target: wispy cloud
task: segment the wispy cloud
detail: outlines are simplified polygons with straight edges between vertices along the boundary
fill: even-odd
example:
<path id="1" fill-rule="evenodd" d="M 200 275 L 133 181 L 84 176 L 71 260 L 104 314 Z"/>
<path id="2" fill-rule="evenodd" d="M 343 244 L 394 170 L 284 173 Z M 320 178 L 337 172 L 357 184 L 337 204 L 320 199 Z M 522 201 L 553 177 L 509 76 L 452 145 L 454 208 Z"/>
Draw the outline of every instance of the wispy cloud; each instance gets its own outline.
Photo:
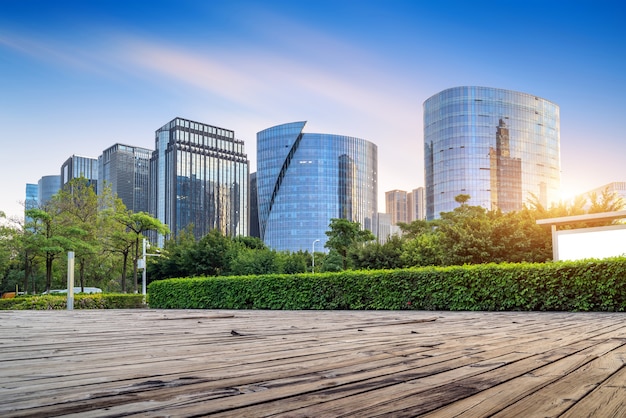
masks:
<path id="1" fill-rule="evenodd" d="M 387 111 L 405 114 L 411 106 L 387 88 L 393 81 L 381 79 L 378 83 L 371 81 L 373 77 L 362 77 L 358 62 L 353 68 L 345 68 L 340 74 L 326 61 L 312 63 L 274 52 L 247 50 L 243 48 L 235 52 L 226 51 L 210 54 L 183 48 L 175 45 L 167 46 L 161 43 L 134 39 L 125 41 L 123 50 L 124 60 L 140 72 L 147 72 L 166 77 L 169 81 L 202 89 L 208 93 L 249 108 L 261 108 L 269 106 L 283 106 L 298 102 L 313 102 L 342 107 L 369 117 L 382 118 Z M 362 78 L 370 78 L 368 83 L 362 82 Z"/>

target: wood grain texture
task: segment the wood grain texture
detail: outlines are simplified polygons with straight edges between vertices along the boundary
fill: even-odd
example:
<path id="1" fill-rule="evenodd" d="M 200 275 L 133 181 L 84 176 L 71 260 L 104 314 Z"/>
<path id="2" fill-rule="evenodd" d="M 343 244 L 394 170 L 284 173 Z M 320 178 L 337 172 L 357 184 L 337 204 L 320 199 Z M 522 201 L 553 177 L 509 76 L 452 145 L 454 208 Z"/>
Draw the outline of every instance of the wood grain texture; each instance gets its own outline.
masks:
<path id="1" fill-rule="evenodd" d="M 79 310 L 71 311 L 0 311 L 0 417 L 74 416 L 79 417 L 219 416 L 224 417 L 339 417 L 343 416 L 446 417 L 524 416 L 529 417 L 626 416 L 626 313 L 365 311 L 238 311 L 202 310 Z"/>

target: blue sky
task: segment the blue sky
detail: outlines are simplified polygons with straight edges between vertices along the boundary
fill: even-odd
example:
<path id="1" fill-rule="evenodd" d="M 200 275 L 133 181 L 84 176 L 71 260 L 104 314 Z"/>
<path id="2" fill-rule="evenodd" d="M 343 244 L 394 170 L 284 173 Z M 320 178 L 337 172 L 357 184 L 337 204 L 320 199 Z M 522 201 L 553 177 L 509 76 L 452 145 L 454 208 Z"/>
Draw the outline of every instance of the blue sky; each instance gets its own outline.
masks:
<path id="1" fill-rule="evenodd" d="M 583 192 L 613 181 L 626 181 L 626 24 L 626 6 L 620 1 L 444 1 L 306 1 L 165 1 L 65 1 L 0 0 L 0 209 L 11 216 L 22 215 L 26 183 L 36 183 L 43 175 L 58 174 L 61 164 L 72 154 L 96 157 L 115 142 L 154 148 L 154 131 L 177 116 L 235 130 L 236 136 L 244 141 L 253 172 L 256 168 L 256 132 L 274 125 L 307 119 L 306 131 L 358 136 L 379 145 L 379 211 L 384 211 L 384 191 L 423 186 L 422 102 L 442 89 L 462 85 L 478 85 L 522 91 L 556 102 L 561 109 L 561 153 L 563 193 Z"/>

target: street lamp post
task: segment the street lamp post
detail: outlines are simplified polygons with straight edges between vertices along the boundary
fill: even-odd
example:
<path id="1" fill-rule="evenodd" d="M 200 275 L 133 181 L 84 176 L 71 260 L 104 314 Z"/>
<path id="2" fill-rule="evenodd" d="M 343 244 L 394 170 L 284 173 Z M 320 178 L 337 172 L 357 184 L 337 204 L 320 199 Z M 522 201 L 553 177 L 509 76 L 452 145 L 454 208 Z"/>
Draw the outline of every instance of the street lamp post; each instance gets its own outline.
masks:
<path id="1" fill-rule="evenodd" d="M 321 240 L 317 239 L 313 241 L 312 246 L 312 271 L 314 274 L 315 270 L 315 244 Z"/>
<path id="2" fill-rule="evenodd" d="M 146 303 L 147 286 L 146 269 L 147 271 L 146 256 L 161 256 L 158 253 L 154 254 L 147 254 L 146 249 L 150 247 L 147 239 L 143 238 L 143 254 L 142 259 L 140 264 L 143 266 L 142 277 L 142 285 L 143 303 Z"/>

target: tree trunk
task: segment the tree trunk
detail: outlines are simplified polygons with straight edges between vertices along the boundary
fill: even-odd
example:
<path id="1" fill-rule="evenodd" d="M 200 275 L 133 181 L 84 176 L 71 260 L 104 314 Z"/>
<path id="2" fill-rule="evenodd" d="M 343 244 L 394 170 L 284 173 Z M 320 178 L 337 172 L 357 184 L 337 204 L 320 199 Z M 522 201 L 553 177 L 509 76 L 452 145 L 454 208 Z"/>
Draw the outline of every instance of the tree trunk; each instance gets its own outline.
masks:
<path id="1" fill-rule="evenodd" d="M 123 254 L 123 265 L 122 270 L 121 285 L 122 293 L 126 293 L 126 283 L 127 265 L 128 251 L 124 251 Z"/>
<path id="2" fill-rule="evenodd" d="M 53 259 L 54 261 L 54 256 L 48 253 L 46 256 L 46 292 L 49 293 L 51 288 L 52 269 Z"/>
<path id="3" fill-rule="evenodd" d="M 138 271 L 137 264 L 138 260 L 139 242 L 139 238 L 136 239 L 135 248 L 134 261 L 133 265 L 134 285 L 134 289 L 135 293 L 138 293 L 138 276 L 137 269 Z"/>
<path id="4" fill-rule="evenodd" d="M 24 274 L 23 291 L 28 294 L 28 281 L 31 274 L 31 266 L 28 257 L 28 251 L 25 251 L 24 266 Z"/>
<path id="5" fill-rule="evenodd" d="M 85 262 L 84 259 L 80 259 L 79 276 L 80 283 L 81 289 L 81 293 L 84 293 L 84 266 Z"/>

